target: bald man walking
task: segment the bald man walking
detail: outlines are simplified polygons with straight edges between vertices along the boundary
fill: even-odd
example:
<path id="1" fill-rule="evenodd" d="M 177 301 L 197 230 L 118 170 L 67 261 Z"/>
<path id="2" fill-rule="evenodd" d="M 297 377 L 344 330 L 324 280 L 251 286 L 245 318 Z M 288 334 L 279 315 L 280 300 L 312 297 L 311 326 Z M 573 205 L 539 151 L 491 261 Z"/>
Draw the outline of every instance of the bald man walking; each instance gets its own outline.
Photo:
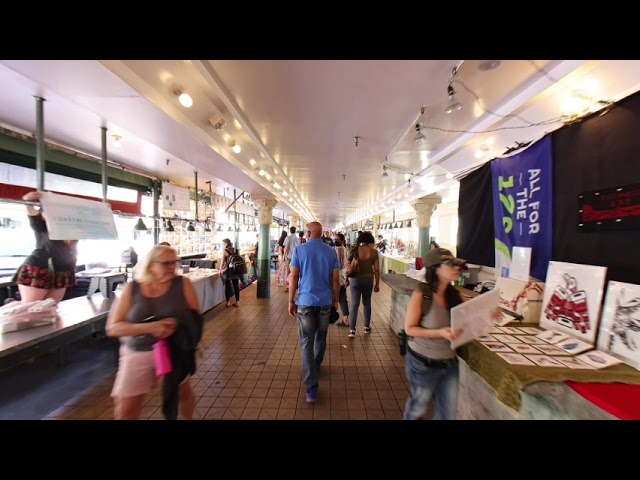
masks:
<path id="1" fill-rule="evenodd" d="M 322 242 L 322 225 L 318 222 L 312 222 L 307 225 L 309 241 L 294 248 L 290 266 L 289 314 L 298 319 L 299 335 L 302 357 L 302 366 L 303 380 L 307 389 L 306 399 L 307 403 L 315 403 L 318 395 L 318 380 L 320 367 L 326 350 L 326 338 L 329 326 L 331 307 L 338 308 L 340 287 L 339 280 L 340 264 L 335 250 Z M 299 293 L 296 301 L 296 293 L 299 289 Z"/>

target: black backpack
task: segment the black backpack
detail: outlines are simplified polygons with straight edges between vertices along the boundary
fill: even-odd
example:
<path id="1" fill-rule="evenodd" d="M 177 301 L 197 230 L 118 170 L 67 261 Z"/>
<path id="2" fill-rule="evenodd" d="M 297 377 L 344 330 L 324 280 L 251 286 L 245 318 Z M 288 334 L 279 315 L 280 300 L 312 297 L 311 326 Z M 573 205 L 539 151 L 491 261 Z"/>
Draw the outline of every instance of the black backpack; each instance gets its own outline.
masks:
<path id="1" fill-rule="evenodd" d="M 233 254 L 229 256 L 228 265 L 228 269 L 229 273 L 236 274 L 243 274 L 247 273 L 246 263 L 243 257 L 238 254 Z"/>

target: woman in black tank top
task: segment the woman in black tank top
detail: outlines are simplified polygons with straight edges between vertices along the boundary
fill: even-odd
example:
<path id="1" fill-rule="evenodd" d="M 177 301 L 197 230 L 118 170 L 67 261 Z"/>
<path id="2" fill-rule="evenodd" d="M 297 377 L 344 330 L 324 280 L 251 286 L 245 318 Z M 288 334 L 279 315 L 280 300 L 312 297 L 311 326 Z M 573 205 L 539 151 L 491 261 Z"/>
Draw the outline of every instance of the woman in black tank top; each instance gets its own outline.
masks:
<path id="1" fill-rule="evenodd" d="M 171 247 L 156 245 L 134 269 L 134 281 L 128 283 L 110 311 L 106 327 L 107 336 L 121 338 L 120 362 L 112 393 L 115 401 L 115 419 L 138 419 L 145 397 L 155 386 L 156 381 L 152 346 L 159 339 L 166 339 L 170 349 L 173 371 L 164 376 L 163 393 L 163 410 L 167 419 L 177 416 L 177 404 L 184 419 L 192 419 L 195 406 L 195 398 L 189 378 L 195 371 L 195 349 L 202 333 L 202 320 L 196 291 L 189 279 L 175 274 L 178 263 L 176 251 Z"/>

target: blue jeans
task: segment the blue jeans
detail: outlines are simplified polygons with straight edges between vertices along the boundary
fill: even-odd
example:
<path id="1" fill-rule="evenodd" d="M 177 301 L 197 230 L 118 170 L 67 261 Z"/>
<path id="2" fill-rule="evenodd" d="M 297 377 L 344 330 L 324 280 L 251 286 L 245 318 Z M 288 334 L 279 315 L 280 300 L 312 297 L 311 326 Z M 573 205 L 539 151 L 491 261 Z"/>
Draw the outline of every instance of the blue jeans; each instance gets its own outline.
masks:
<path id="1" fill-rule="evenodd" d="M 374 277 L 354 277 L 350 279 L 350 284 L 352 304 L 349 321 L 349 330 L 356 330 L 356 325 L 361 296 L 364 307 L 364 326 L 369 328 L 371 319 L 371 300 L 374 283 Z"/>
<path id="2" fill-rule="evenodd" d="M 326 341 L 329 325 L 331 305 L 325 306 L 304 306 L 298 305 L 297 310 L 300 343 L 302 358 L 302 365 L 303 381 L 308 389 L 314 386 L 318 386 L 318 376 L 320 367 L 323 360 L 326 348 Z"/>
<path id="3" fill-rule="evenodd" d="M 435 397 L 435 405 L 434 420 L 456 420 L 459 383 L 459 368 L 457 357 L 451 360 L 441 361 L 432 360 L 427 362 L 413 354 L 409 349 L 405 355 L 406 363 L 406 374 L 411 386 L 411 394 L 406 403 L 403 420 L 420 420 L 425 414 L 432 396 Z"/>

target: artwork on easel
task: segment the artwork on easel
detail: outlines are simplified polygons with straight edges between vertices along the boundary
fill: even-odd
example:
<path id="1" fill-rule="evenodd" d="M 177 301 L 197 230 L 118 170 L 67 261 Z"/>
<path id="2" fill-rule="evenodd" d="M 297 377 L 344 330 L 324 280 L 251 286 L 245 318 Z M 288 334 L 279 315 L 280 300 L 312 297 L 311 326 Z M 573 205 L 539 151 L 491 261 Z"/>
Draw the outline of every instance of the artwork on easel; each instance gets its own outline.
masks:
<path id="1" fill-rule="evenodd" d="M 595 346 L 600 311 L 600 307 L 603 295 L 606 272 L 605 267 L 550 261 L 548 269 L 540 319 L 540 326 L 547 329 L 556 330 Z"/>
<path id="2" fill-rule="evenodd" d="M 525 281 L 504 277 L 499 277 L 496 281 L 495 288 L 500 294 L 499 306 L 503 312 L 505 317 L 511 317 L 508 322 L 501 322 L 502 325 L 514 321 L 522 321 L 526 323 L 538 323 L 540 316 L 540 312 L 545 284 L 541 282 L 533 281 Z"/>
<path id="3" fill-rule="evenodd" d="M 640 370 L 640 285 L 611 281 L 609 281 L 603 312 L 598 340 L 598 350 L 605 352 L 631 366 Z"/>

